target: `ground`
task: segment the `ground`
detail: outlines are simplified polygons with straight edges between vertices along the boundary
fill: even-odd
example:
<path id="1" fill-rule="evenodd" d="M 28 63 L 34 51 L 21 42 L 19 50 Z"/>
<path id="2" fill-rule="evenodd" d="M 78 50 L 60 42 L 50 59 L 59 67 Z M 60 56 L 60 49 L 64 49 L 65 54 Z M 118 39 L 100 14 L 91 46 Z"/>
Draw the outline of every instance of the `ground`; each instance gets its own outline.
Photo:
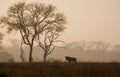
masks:
<path id="1" fill-rule="evenodd" d="M 56 62 L 52 63 L 0 63 L 0 77 L 120 77 L 120 63 L 63 63 Z"/>

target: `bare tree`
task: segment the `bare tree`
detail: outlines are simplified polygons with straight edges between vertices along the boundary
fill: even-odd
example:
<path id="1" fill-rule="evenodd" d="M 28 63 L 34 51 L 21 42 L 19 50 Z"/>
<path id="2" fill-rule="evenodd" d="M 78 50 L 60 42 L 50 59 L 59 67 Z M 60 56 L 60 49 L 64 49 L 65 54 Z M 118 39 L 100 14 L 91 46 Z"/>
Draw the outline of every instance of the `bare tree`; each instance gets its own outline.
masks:
<path id="1" fill-rule="evenodd" d="M 0 49 L 2 49 L 2 44 L 1 46 L 3 38 L 3 34 L 1 32 L 0 35 Z"/>
<path id="2" fill-rule="evenodd" d="M 1 17 L 1 22 L 7 25 L 8 29 L 8 32 L 17 31 L 19 31 L 21 35 L 22 39 L 24 43 L 24 44 L 28 45 L 30 50 L 28 51 L 30 52 L 29 55 L 29 62 L 33 61 L 32 60 L 32 56 L 34 43 L 36 36 L 40 34 L 44 31 L 46 30 L 51 26 L 55 26 L 59 24 L 59 26 L 61 26 L 65 23 L 60 16 L 62 15 L 56 11 L 56 7 L 52 6 L 53 5 L 48 5 L 37 3 L 33 3 L 27 4 L 24 2 L 18 2 L 18 3 L 11 6 L 10 7 L 8 11 L 7 16 Z M 64 17 L 63 19 L 65 19 Z"/>
<path id="3" fill-rule="evenodd" d="M 39 36 L 41 35 L 38 35 L 36 41 L 38 43 L 39 47 L 41 47 L 43 49 L 44 53 L 43 57 L 43 61 L 46 62 L 47 56 L 51 54 L 54 50 L 56 47 L 60 47 L 56 45 L 57 42 L 61 42 L 64 43 L 64 41 L 58 40 L 59 37 L 61 32 L 64 31 L 65 27 L 63 26 L 54 28 L 52 27 L 45 31 L 44 31 L 43 35 Z M 42 38 L 42 36 L 43 36 L 43 37 Z"/>
<path id="4" fill-rule="evenodd" d="M 20 57 L 23 63 L 24 61 L 25 63 L 25 54 L 23 49 L 23 45 L 24 43 L 25 42 L 21 41 L 21 47 L 20 45 L 21 52 Z"/>

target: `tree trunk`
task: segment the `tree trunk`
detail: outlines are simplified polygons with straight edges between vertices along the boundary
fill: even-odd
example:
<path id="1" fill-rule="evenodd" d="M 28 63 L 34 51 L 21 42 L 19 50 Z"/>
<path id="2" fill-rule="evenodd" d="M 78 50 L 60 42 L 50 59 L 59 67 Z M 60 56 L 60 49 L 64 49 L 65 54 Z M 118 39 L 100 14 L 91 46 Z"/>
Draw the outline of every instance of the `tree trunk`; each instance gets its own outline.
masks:
<path id="1" fill-rule="evenodd" d="M 25 51 L 21 50 L 21 54 L 20 57 L 23 63 L 25 61 L 24 52 Z"/>
<path id="2" fill-rule="evenodd" d="M 48 53 L 44 53 L 43 59 L 45 60 L 42 62 L 46 62 L 47 54 Z"/>
<path id="3" fill-rule="evenodd" d="M 23 47 L 22 49 L 23 42 L 22 40 L 21 45 L 21 52 L 20 57 L 23 63 L 25 61 L 25 57 Z"/>
<path id="4" fill-rule="evenodd" d="M 29 58 L 29 62 L 32 62 L 33 58 L 32 57 L 33 45 L 30 45 L 30 49 Z"/>

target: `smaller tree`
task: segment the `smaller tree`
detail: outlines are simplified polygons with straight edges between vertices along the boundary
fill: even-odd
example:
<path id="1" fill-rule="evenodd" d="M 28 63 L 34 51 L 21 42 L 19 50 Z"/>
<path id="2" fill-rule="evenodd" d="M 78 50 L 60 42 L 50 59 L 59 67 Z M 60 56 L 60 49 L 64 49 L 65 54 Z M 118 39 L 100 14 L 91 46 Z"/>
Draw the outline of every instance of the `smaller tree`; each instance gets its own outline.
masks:
<path id="1" fill-rule="evenodd" d="M 0 49 L 2 49 L 2 44 L 1 46 L 3 38 L 3 34 L 1 32 L 0 35 Z"/>
<path id="2" fill-rule="evenodd" d="M 23 45 L 24 43 L 25 42 L 21 41 L 21 47 L 20 45 L 21 52 L 20 57 L 22 62 L 25 62 L 25 54 L 23 49 Z"/>
<path id="3" fill-rule="evenodd" d="M 56 45 L 57 42 L 61 42 L 64 43 L 64 41 L 58 40 L 59 37 L 61 33 L 65 28 L 66 27 L 62 26 L 60 27 L 54 27 L 56 28 L 52 27 L 48 29 L 49 30 L 44 31 L 43 35 L 38 35 L 36 41 L 37 42 L 39 47 L 41 47 L 44 52 L 43 59 L 44 62 L 46 62 L 47 56 L 51 54 L 54 50 L 56 47 L 60 47 Z"/>

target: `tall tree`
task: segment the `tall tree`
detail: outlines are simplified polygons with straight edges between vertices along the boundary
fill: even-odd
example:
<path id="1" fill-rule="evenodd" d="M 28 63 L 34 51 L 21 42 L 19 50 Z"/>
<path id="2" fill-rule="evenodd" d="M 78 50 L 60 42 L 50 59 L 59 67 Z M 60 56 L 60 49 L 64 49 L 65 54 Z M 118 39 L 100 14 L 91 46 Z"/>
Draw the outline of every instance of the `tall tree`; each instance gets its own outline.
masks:
<path id="1" fill-rule="evenodd" d="M 57 18 L 61 15 L 60 13 L 56 11 L 56 7 L 55 7 L 51 5 L 47 5 L 39 3 L 31 3 L 27 4 L 24 2 L 19 2 L 9 7 L 8 12 L 6 16 L 1 17 L 1 22 L 7 25 L 8 29 L 8 32 L 17 31 L 19 31 L 21 35 L 22 39 L 24 43 L 24 44 L 28 45 L 30 50 L 28 51 L 30 52 L 29 55 L 29 62 L 33 61 L 32 60 L 32 57 L 34 42 L 37 35 L 42 33 L 42 32 L 46 30 L 51 26 L 59 26 L 57 25 L 61 26 L 63 25 L 65 21 L 64 22 L 61 18 Z"/>

